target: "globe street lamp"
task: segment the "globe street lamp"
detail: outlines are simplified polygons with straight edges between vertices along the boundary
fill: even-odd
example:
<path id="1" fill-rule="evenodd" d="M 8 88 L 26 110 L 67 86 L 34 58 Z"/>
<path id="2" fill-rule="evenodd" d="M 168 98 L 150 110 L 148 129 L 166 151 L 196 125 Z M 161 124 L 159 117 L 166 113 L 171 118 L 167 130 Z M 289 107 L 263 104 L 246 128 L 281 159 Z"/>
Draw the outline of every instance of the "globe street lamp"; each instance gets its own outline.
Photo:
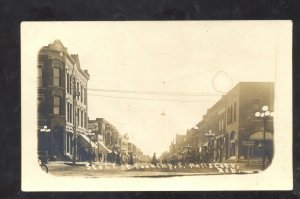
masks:
<path id="1" fill-rule="evenodd" d="M 211 143 L 211 137 L 212 139 L 215 135 L 215 133 L 213 133 L 210 129 L 207 134 L 206 132 L 205 135 L 208 139 L 208 141 L 210 144 L 209 145 L 209 149 L 210 159 L 213 159 L 212 155 L 213 157 L 213 150 L 210 148 L 212 148 Z"/>
<path id="2" fill-rule="evenodd" d="M 186 159 L 188 162 L 189 164 L 191 161 L 191 149 L 192 147 L 189 143 L 186 147 L 186 153 L 185 157 L 186 155 Z"/>
<path id="3" fill-rule="evenodd" d="M 269 111 L 269 107 L 265 105 L 265 106 L 262 107 L 262 112 L 256 112 L 255 115 L 256 118 L 264 120 L 263 121 L 263 147 L 264 151 L 263 160 L 263 170 L 265 169 L 265 165 L 266 151 L 266 121 L 271 118 L 273 117 L 273 112 L 271 112 Z"/>
<path id="4" fill-rule="evenodd" d="M 49 128 L 45 125 L 46 126 L 42 126 L 44 127 L 40 129 L 40 131 L 43 135 L 44 139 L 45 155 L 45 162 L 47 162 L 47 155 L 48 153 L 46 145 L 46 133 L 52 132 L 51 131 L 51 129 L 47 129 Z"/>

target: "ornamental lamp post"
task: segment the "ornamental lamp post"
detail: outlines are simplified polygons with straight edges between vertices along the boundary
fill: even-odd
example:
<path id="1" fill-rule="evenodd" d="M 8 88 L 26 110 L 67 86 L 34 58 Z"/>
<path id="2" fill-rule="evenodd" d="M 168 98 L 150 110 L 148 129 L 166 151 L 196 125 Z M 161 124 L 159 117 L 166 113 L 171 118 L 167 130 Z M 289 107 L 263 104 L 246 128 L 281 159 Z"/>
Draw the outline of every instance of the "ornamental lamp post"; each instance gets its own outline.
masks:
<path id="1" fill-rule="evenodd" d="M 47 129 L 49 128 L 45 125 L 46 126 L 42 126 L 44 127 L 40 129 L 40 131 L 43 135 L 44 139 L 44 143 L 45 155 L 45 162 L 47 162 L 47 157 L 48 153 L 46 145 L 46 133 L 52 132 L 51 131 L 51 129 Z"/>
<path id="2" fill-rule="evenodd" d="M 211 137 L 212 139 L 215 135 L 215 133 L 213 133 L 210 129 L 207 134 L 206 132 L 205 135 L 208 139 L 208 141 L 210 144 L 209 145 L 209 149 L 210 159 L 213 159 L 213 150 L 211 149 L 212 147 L 210 141 L 211 143 Z"/>
<path id="3" fill-rule="evenodd" d="M 265 165 L 266 151 L 267 147 L 266 149 L 266 121 L 271 118 L 272 118 L 274 113 L 269 111 L 269 107 L 265 105 L 262 108 L 262 112 L 256 112 L 255 115 L 256 118 L 264 120 L 263 121 L 263 147 L 264 151 L 263 158 L 263 170 L 265 169 Z"/>

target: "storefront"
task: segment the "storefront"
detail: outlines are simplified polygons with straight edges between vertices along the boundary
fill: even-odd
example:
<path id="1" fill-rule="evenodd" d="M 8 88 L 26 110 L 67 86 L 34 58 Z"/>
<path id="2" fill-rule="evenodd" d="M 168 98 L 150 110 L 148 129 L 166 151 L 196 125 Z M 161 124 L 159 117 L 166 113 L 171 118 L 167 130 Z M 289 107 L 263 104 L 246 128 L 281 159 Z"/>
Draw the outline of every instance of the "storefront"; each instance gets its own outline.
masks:
<path id="1" fill-rule="evenodd" d="M 97 153 L 98 147 L 90 138 L 85 135 L 81 133 L 79 133 L 78 136 L 78 157 L 80 161 L 94 161 L 98 159 L 98 155 Z"/>
<path id="2" fill-rule="evenodd" d="M 250 135 L 249 140 L 254 142 L 254 143 L 251 150 L 250 157 L 253 158 L 263 157 L 265 155 L 267 159 L 271 160 L 273 156 L 273 133 L 269 132 L 266 132 L 265 135 L 265 142 L 266 148 L 264 148 L 264 132 L 258 131 L 260 132 L 256 132 Z"/>

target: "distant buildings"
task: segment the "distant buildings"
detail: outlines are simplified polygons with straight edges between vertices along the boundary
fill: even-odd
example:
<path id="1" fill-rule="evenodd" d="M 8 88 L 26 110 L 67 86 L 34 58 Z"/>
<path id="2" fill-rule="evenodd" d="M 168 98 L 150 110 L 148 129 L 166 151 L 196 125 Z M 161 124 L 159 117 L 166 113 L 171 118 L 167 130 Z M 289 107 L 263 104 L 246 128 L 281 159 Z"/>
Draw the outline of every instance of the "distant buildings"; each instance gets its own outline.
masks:
<path id="1" fill-rule="evenodd" d="M 128 163 L 132 155 L 134 162 L 138 162 L 143 161 L 143 154 L 140 149 L 137 148 L 135 144 L 129 142 L 129 136 L 126 134 L 120 134 L 116 127 L 107 121 L 103 118 L 97 118 L 94 120 L 89 120 L 89 130 L 95 133 L 96 137 L 98 137 L 98 145 L 99 145 L 97 153 L 98 153 L 99 161 L 108 162 L 116 162 L 116 155 L 121 154 L 123 163 Z"/>
<path id="2" fill-rule="evenodd" d="M 187 131 L 185 135 L 176 135 L 176 143 L 172 142 L 169 149 L 169 159 L 183 160 L 187 155 L 187 150 L 191 148 L 190 153 L 198 153 L 194 157 L 194 161 L 201 162 L 242 161 L 248 159 L 255 159 L 263 156 L 263 121 L 255 118 L 255 112 L 260 111 L 263 105 L 267 105 L 271 111 L 274 111 L 274 83 L 268 82 L 241 82 L 225 95 L 214 105 L 210 108 L 197 125 L 197 129 L 193 128 Z M 273 119 L 266 120 L 265 130 L 267 135 L 266 137 L 267 155 L 270 161 L 273 155 Z"/>
<path id="3" fill-rule="evenodd" d="M 87 117 L 88 113 L 87 96 L 87 84 L 90 76 L 87 71 L 82 69 L 80 64 L 78 55 L 74 54 L 69 54 L 67 50 L 59 40 L 55 40 L 52 44 L 42 47 L 38 54 L 38 106 L 38 148 L 39 152 L 46 151 L 53 160 L 63 160 L 73 158 L 74 152 L 75 137 L 74 133 L 76 127 L 79 136 L 87 133 Z M 44 126 L 51 130 L 50 132 L 41 131 Z M 78 149 L 75 150 L 78 154 Z"/>

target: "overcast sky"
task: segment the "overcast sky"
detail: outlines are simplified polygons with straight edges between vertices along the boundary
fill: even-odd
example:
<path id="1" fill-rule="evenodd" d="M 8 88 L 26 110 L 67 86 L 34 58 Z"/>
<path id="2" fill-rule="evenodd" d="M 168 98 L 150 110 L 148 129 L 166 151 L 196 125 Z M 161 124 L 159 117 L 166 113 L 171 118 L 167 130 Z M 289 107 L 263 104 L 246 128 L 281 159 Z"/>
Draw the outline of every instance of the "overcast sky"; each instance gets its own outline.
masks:
<path id="1" fill-rule="evenodd" d="M 83 69 L 88 69 L 90 77 L 87 89 L 131 91 L 137 91 L 173 93 L 172 95 L 159 95 L 159 93 L 146 94 L 111 92 L 88 90 L 88 114 L 90 119 L 104 118 L 113 124 L 123 134 L 128 133 L 131 142 L 135 143 L 146 154 L 152 155 L 155 151 L 158 155 L 167 150 L 176 133 L 183 134 L 198 123 L 207 109 L 217 101 L 222 93 L 231 88 L 241 81 L 275 81 L 276 53 L 276 40 L 279 28 L 277 23 L 263 21 L 259 22 L 220 22 L 129 22 L 55 23 L 36 23 L 30 31 L 30 38 L 37 48 L 48 44 L 59 38 L 70 54 L 78 54 Z M 182 95 L 182 93 L 201 93 L 204 95 L 190 96 Z M 163 111 L 165 115 L 161 115 Z"/>

